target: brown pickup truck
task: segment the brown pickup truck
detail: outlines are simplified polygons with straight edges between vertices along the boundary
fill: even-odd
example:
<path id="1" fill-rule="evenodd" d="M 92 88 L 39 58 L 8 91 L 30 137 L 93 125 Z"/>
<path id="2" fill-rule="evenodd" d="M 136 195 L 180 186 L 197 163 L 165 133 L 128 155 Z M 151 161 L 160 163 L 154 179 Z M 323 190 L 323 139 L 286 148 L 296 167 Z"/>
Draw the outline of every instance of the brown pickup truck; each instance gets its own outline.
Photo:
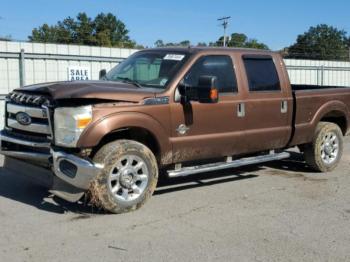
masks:
<path id="1" fill-rule="evenodd" d="M 87 191 L 94 203 L 111 212 L 120 213 L 136 209 L 143 205 L 155 190 L 159 176 L 177 177 L 288 158 L 289 154 L 285 149 L 298 145 L 309 167 L 324 173 L 335 168 L 342 156 L 343 138 L 349 131 L 350 109 L 350 88 L 339 87 L 291 85 L 281 56 L 273 52 L 246 49 L 212 48 L 167 48 L 163 49 L 148 49 L 136 53 L 107 73 L 104 69 L 100 73 L 100 81 L 46 83 L 18 89 L 9 94 L 6 99 L 5 128 L 1 132 L 1 152 L 8 160 L 39 166 L 52 171 L 53 179 L 51 193 L 70 201 L 78 201 Z"/>

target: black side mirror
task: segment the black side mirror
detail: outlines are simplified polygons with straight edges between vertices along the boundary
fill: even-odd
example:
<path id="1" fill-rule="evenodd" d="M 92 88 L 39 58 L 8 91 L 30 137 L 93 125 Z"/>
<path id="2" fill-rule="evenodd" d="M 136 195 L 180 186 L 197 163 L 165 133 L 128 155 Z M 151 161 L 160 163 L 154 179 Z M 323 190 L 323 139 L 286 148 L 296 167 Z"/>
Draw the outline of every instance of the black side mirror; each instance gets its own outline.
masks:
<path id="1" fill-rule="evenodd" d="M 195 101 L 199 99 L 197 99 L 197 95 L 196 88 L 192 86 L 190 86 L 185 84 L 184 81 L 181 81 L 178 87 L 178 90 L 180 94 L 181 98 L 181 103 L 183 104 L 187 104 L 191 101 Z"/>
<path id="2" fill-rule="evenodd" d="M 100 69 L 99 75 L 99 79 L 102 80 L 104 80 L 102 79 L 106 76 L 107 72 L 106 69 L 102 69 L 101 71 Z"/>
<path id="3" fill-rule="evenodd" d="M 219 98 L 219 93 L 217 87 L 217 78 L 214 76 L 200 76 L 199 78 L 197 91 L 198 89 L 198 101 L 201 103 L 217 103 Z"/>
<path id="4" fill-rule="evenodd" d="M 178 87 L 179 92 L 181 96 L 181 103 L 185 104 L 190 102 L 191 101 L 197 101 L 201 103 L 216 103 L 218 102 L 218 98 L 217 79 L 215 76 L 200 76 L 199 79 L 198 84 L 196 87 L 185 85 L 183 81 L 181 81 Z"/>

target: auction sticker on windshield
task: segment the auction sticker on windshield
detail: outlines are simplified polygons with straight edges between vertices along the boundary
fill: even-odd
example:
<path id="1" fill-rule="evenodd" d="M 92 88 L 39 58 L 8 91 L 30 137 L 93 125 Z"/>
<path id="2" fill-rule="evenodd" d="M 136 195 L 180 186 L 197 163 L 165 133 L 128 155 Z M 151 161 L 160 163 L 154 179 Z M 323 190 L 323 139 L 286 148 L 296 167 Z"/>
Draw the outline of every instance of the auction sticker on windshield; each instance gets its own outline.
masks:
<path id="1" fill-rule="evenodd" d="M 185 56 L 186 55 L 174 54 L 168 54 L 162 59 L 167 60 L 172 60 L 181 61 Z"/>

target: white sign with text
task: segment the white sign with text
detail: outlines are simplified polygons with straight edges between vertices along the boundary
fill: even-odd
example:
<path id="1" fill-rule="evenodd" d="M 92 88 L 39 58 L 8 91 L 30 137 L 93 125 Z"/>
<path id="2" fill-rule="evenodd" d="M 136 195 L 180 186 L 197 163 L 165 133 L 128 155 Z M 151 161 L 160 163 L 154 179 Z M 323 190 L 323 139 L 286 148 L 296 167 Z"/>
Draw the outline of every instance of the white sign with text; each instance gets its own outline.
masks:
<path id="1" fill-rule="evenodd" d="M 90 68 L 86 67 L 78 66 L 69 66 L 68 69 L 68 80 L 73 81 L 83 81 L 90 80 Z"/>

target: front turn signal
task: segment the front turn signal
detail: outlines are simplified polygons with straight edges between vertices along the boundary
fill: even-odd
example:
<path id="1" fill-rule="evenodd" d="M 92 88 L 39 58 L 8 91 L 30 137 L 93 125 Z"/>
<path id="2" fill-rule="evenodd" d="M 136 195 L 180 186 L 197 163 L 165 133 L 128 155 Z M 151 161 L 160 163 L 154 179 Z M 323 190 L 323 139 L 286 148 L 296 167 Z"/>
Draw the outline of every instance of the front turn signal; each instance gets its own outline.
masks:
<path id="1" fill-rule="evenodd" d="M 90 117 L 83 117 L 85 118 L 81 118 L 77 119 L 77 128 L 82 129 L 86 128 L 88 125 L 92 120 L 92 118 Z"/>

